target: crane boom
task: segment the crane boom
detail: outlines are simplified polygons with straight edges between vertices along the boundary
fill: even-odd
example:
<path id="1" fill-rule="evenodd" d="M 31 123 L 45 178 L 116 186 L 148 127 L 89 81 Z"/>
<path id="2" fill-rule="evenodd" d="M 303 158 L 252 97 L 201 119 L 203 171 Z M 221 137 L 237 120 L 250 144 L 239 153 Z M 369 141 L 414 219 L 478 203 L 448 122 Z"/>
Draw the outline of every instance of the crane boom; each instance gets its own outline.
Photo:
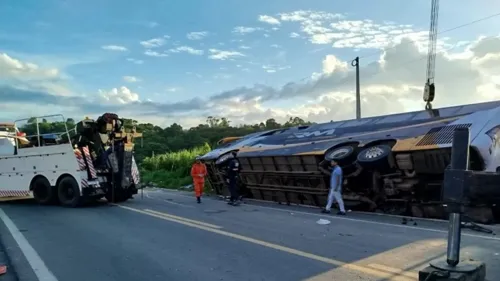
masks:
<path id="1" fill-rule="evenodd" d="M 432 107 L 431 102 L 434 100 L 435 94 L 434 78 L 435 74 L 436 47 L 437 41 L 437 32 L 439 9 L 439 0 L 432 0 L 431 7 L 430 27 L 428 45 L 428 57 L 427 64 L 426 83 L 424 89 L 424 94 L 423 98 L 426 103 L 426 109 L 431 111 Z"/>

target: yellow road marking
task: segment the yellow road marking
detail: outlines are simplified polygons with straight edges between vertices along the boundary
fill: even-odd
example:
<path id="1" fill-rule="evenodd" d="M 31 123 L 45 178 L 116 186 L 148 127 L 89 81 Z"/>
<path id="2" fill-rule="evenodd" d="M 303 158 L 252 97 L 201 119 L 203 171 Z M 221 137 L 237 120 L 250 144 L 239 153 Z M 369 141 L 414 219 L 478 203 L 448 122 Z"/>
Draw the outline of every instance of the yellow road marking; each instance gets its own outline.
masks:
<path id="1" fill-rule="evenodd" d="M 416 272 L 410 272 L 395 268 L 380 264 L 368 264 L 368 267 L 383 271 L 390 272 L 397 275 L 403 275 L 410 278 L 417 279 L 418 279 L 418 273 Z"/>
<path id="2" fill-rule="evenodd" d="M 389 275 L 394 276 L 388 280 L 418 280 L 418 268 L 427 264 L 429 258 L 431 259 L 438 258 L 445 249 L 446 241 L 443 239 L 430 239 L 426 240 L 421 240 L 411 243 L 356 261 L 356 263 L 373 269 L 381 272 L 385 272 Z M 350 268 L 342 266 L 306 279 L 306 281 L 348 280 L 356 280 L 360 278 L 354 275 L 349 276 L 350 272 L 345 270 Z M 404 264 L 404 267 L 412 270 L 405 270 L 377 263 L 380 261 L 398 266 L 398 264 Z"/>
<path id="3" fill-rule="evenodd" d="M 207 223 L 195 220 L 189 219 L 182 217 L 177 216 L 168 214 L 161 212 L 156 211 L 149 209 L 144 209 L 144 211 L 151 213 L 168 218 L 175 220 L 177 220 L 200 225 L 208 227 L 217 229 L 221 229 L 223 227 L 216 225 Z"/>
<path id="4" fill-rule="evenodd" d="M 142 210 L 120 205 L 116 205 L 122 208 L 132 211 L 155 217 L 199 229 L 244 241 L 291 254 L 337 266 L 342 268 L 359 272 L 388 280 L 397 281 L 414 281 L 417 279 L 404 276 L 396 276 L 396 273 L 371 268 L 363 265 L 351 264 L 325 257 L 309 253 L 299 250 L 275 244 L 260 240 L 226 231 L 202 225 L 197 221 L 189 220 L 183 218 L 149 210 Z M 399 269 L 393 269 L 397 270 L 403 271 Z"/>

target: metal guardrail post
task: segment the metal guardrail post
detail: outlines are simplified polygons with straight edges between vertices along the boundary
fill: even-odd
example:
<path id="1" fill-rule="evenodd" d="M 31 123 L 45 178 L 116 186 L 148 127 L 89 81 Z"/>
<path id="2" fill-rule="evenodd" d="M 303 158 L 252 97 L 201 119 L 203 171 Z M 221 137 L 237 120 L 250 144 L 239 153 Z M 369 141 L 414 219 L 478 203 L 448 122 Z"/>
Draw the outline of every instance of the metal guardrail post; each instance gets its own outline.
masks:
<path id="1" fill-rule="evenodd" d="M 424 269 L 419 272 L 419 280 L 425 281 L 438 280 L 464 280 L 483 281 L 485 277 L 485 264 L 481 262 L 467 261 L 460 261 L 461 227 L 462 217 L 467 199 L 468 184 L 471 182 L 466 179 L 471 175 L 467 171 L 469 167 L 469 157 L 470 135 L 469 128 L 457 128 L 454 132 L 451 156 L 451 164 L 449 168 L 445 170 L 443 185 L 442 200 L 446 204 L 448 213 L 449 211 L 447 254 L 446 260 L 441 260 L 430 263 L 430 266 Z"/>
<path id="2" fill-rule="evenodd" d="M 460 199 L 459 202 L 452 202 L 448 203 L 448 208 L 450 213 L 449 218 L 448 243 L 447 250 L 447 264 L 451 266 L 455 266 L 459 263 L 461 238 L 461 227 L 462 215 L 464 211 L 464 207 Z M 451 159 L 451 164 L 450 168 L 453 170 L 461 170 L 466 171 L 469 167 L 469 153 L 470 133 L 468 128 L 459 128 L 454 131 Z M 444 191 L 443 196 L 450 192 Z M 458 192 L 463 193 L 463 190 Z"/>

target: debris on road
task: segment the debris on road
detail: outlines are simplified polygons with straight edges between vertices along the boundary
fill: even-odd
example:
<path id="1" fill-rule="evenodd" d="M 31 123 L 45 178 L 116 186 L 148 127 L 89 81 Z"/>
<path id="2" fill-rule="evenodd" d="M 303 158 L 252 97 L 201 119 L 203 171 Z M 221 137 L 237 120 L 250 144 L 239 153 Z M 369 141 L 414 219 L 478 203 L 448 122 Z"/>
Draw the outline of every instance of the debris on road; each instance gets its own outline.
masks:
<path id="1" fill-rule="evenodd" d="M 320 219 L 315 223 L 322 225 L 326 225 L 330 224 L 330 221 L 325 219 Z"/>

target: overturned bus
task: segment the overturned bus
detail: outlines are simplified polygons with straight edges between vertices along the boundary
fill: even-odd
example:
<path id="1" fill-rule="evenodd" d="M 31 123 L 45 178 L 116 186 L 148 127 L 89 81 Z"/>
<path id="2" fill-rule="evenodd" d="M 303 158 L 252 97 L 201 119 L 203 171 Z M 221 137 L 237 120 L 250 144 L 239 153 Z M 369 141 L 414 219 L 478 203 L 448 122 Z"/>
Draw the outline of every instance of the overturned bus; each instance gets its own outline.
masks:
<path id="1" fill-rule="evenodd" d="M 444 171 L 450 162 L 451 148 L 454 128 L 469 127 L 471 136 L 470 170 L 496 172 L 500 166 L 500 101 L 483 103 L 412 112 L 311 125 L 275 130 L 248 135 L 213 151 L 203 157 L 208 160 L 210 179 L 219 176 L 217 192 L 223 195 L 225 183 L 222 179 L 225 164 L 231 157 L 231 151 L 238 151 L 237 158 L 241 165 L 241 187 L 246 197 L 289 204 L 324 206 L 327 199 L 329 178 L 322 170 L 330 159 L 335 159 L 344 170 L 343 196 L 347 206 L 354 209 L 420 217 L 443 218 L 445 213 L 441 200 L 441 194 Z M 475 221 L 486 223 L 498 220 L 498 206 L 500 199 L 493 195 L 471 201 L 467 209 L 467 215 Z"/>

